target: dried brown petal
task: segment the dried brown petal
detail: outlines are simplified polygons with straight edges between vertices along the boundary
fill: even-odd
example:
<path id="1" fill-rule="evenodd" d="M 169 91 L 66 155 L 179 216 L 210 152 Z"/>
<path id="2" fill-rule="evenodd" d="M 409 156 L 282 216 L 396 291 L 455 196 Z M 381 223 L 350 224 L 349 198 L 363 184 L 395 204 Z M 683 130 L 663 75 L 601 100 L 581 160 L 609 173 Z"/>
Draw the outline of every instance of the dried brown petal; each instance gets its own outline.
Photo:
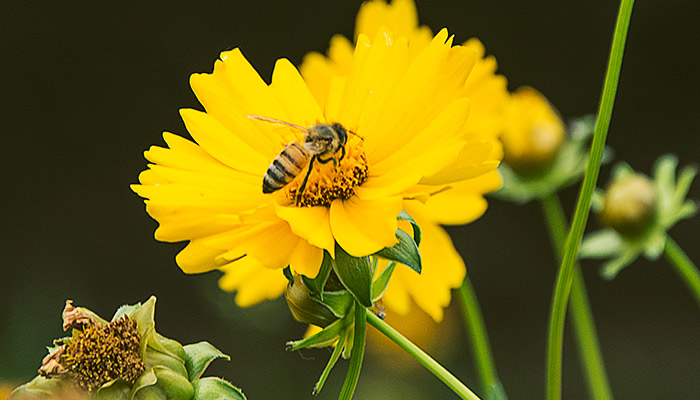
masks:
<path id="1" fill-rule="evenodd" d="M 42 361 L 42 365 L 38 371 L 41 376 L 49 378 L 64 374 L 69 371 L 60 364 L 61 358 L 66 349 L 66 345 L 61 345 L 53 352 L 44 357 Z"/>
<path id="2" fill-rule="evenodd" d="M 73 301 L 71 300 L 66 300 L 66 304 L 62 313 L 63 321 L 63 330 L 66 331 L 69 329 L 79 329 L 86 325 L 94 324 L 93 318 L 88 315 L 72 305 Z"/>

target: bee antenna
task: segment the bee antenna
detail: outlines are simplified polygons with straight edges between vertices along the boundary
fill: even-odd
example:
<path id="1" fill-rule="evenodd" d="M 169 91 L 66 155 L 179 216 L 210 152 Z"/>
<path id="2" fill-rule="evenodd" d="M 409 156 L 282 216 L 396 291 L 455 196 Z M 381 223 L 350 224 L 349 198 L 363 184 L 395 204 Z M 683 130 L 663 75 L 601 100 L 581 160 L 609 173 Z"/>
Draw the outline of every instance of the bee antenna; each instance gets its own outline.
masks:
<path id="1" fill-rule="evenodd" d="M 359 135 L 355 132 L 351 130 L 346 130 L 350 133 L 357 137 L 361 140 L 364 141 L 364 138 L 363 137 Z"/>
<path id="2" fill-rule="evenodd" d="M 266 117 L 258 115 L 248 115 L 246 116 L 250 119 L 262 121 L 274 124 L 279 124 L 284 125 L 304 131 L 307 129 L 305 128 L 300 126 L 289 122 L 273 118 Z"/>

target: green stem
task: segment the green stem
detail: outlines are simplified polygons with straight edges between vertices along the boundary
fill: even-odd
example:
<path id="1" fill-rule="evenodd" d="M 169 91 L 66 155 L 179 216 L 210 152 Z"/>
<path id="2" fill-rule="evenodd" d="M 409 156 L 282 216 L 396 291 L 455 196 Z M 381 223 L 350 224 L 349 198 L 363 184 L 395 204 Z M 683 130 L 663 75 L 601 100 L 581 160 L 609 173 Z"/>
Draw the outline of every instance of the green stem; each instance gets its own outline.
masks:
<path id="1" fill-rule="evenodd" d="M 603 359 L 587 294 L 584 279 L 578 264 L 576 264 L 571 290 L 571 296 L 569 308 L 581 359 L 582 368 L 585 372 L 591 398 L 599 400 L 609 400 L 613 398 L 604 364 Z M 551 238 L 557 253 L 557 258 L 562 259 L 567 228 L 566 218 L 560 202 L 555 193 L 541 199 L 541 203 Z"/>
<path id="2" fill-rule="evenodd" d="M 622 0 L 617 20 L 608 64 L 590 153 L 570 232 L 567 238 L 564 254 L 556 282 L 552 301 L 549 327 L 547 357 L 547 400 L 556 400 L 561 398 L 561 373 L 564 324 L 568 299 L 574 276 L 574 266 L 583 233 L 589 214 L 593 194 L 599 174 L 602 155 L 607 135 L 617 88 L 626 38 L 634 0 Z"/>
<path id="3" fill-rule="evenodd" d="M 412 356 L 452 390 L 463 399 L 476 400 L 480 398 L 442 366 L 421 349 L 403 336 L 370 311 L 365 309 L 367 320 L 369 323 Z"/>
<path id="4" fill-rule="evenodd" d="M 471 347 L 486 399 L 493 400 L 503 400 L 507 399 L 505 392 L 498 378 L 492 355 L 485 324 L 480 309 L 473 287 L 467 274 L 463 283 L 458 289 L 458 293 L 464 316 L 465 327 L 471 338 Z"/>
<path id="5" fill-rule="evenodd" d="M 354 335 L 352 353 L 346 377 L 338 400 L 350 400 L 354 393 L 359 377 L 365 349 L 366 323 L 366 308 L 356 301 L 355 308 Z"/>
<path id="6" fill-rule="evenodd" d="M 695 297 L 700 306 L 700 273 L 697 268 L 693 263 L 678 245 L 677 243 L 668 236 L 666 237 L 665 252 L 665 256 L 675 268 L 677 272 L 685 282 Z"/>

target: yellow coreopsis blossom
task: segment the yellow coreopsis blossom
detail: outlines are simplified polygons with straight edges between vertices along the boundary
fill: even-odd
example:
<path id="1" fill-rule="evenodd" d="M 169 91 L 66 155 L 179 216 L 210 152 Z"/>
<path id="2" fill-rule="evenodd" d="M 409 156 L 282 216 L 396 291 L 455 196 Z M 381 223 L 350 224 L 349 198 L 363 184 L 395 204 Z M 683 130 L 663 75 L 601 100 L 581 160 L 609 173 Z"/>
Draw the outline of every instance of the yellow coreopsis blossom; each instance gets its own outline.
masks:
<path id="1" fill-rule="evenodd" d="M 495 73 L 497 66 L 494 57 L 484 57 L 484 46 L 476 39 L 471 39 L 461 45 L 475 55 L 475 65 L 461 90 L 462 95 L 470 99 L 470 111 L 464 127 L 464 136 L 468 142 L 462 151 L 473 153 L 462 159 L 478 161 L 484 168 L 483 173 L 456 183 L 451 183 L 449 189 L 425 198 L 415 197 L 411 200 L 404 201 L 404 208 L 419 224 L 423 232 L 423 241 L 419 247 L 425 268 L 419 276 L 406 269 L 397 269 L 383 298 L 388 309 L 403 315 L 407 314 L 411 305 L 410 298 L 437 321 L 442 320 L 443 310 L 450 302 L 450 290 L 459 286 L 464 278 L 465 270 L 464 262 L 454 248 L 450 238 L 440 225 L 459 225 L 471 222 L 479 217 L 485 212 L 487 205 L 483 195 L 500 188 L 501 180 L 494 168 L 502 158 L 502 150 L 496 138 L 503 130 L 509 96 L 506 79 Z M 419 26 L 416 8 L 412 0 L 395 0 L 389 5 L 383 0 L 374 0 L 363 4 L 357 16 L 355 38 L 363 34 L 371 36 L 389 28 L 395 35 L 407 38 L 409 57 L 415 57 L 429 45 L 432 35 L 431 30 L 426 26 Z M 348 74 L 351 66 L 353 44 L 341 34 L 332 38 L 327 55 L 308 53 L 299 69 L 316 98 L 322 103 L 327 97 L 333 76 Z"/>
<path id="2" fill-rule="evenodd" d="M 238 291 L 236 301 L 241 307 L 279 296 L 288 282 L 279 269 L 290 266 L 294 273 L 315 277 L 326 250 L 333 256 L 336 242 L 353 257 L 367 256 L 396 243 L 397 215 L 404 209 L 420 223 L 425 235 L 423 247 L 441 252 L 434 262 L 425 261 L 420 281 L 398 274 L 393 278 L 406 283 L 393 285 L 390 306 L 401 312 L 401 286 L 435 319 L 442 318 L 442 309 L 449 301 L 449 288 L 460 284 L 465 268 L 446 234 L 435 222 L 449 214 L 447 223 L 463 223 L 478 217 L 486 209 L 482 194 L 495 189 L 500 183 L 495 172 L 501 153 L 494 133 L 476 133 L 468 119 L 468 109 L 481 107 L 468 98 L 467 86 L 480 87 L 469 75 L 477 59 L 482 62 L 481 55 L 470 46 L 454 46 L 445 28 L 432 38 L 428 37 L 420 48 L 406 36 L 396 34 L 389 28 L 358 34 L 355 47 L 349 46 L 344 71 L 330 71 L 322 98 L 310 78 L 307 82 L 285 58 L 277 62 L 269 85 L 264 82 L 238 49 L 222 53 L 211 74 L 193 74 L 190 85 L 206 111 L 182 110 L 182 118 L 195 143 L 168 132 L 163 135 L 168 148 L 154 146 L 144 154 L 151 163 L 132 189 L 146 199 L 148 213 L 160 223 L 155 238 L 167 242 L 190 241 L 177 257 L 177 264 L 188 274 L 220 269 L 225 272 L 219 284 L 224 289 Z M 305 171 L 273 193 L 263 193 L 263 178 L 276 157 L 292 142 L 303 141 L 306 134 L 301 128 L 336 123 L 349 134 L 343 151 L 333 156 L 335 162 L 315 163 L 304 186 Z M 460 201 L 467 200 L 467 207 L 460 207 L 449 197 L 461 194 Z M 438 264 L 459 266 L 429 270 Z"/>

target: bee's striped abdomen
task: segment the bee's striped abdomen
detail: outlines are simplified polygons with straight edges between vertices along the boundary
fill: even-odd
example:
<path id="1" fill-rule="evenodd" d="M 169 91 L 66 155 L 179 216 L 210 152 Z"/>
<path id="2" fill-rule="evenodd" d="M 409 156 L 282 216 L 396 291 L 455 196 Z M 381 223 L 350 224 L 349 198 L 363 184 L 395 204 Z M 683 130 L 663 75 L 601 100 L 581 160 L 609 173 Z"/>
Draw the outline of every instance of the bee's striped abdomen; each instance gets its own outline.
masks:
<path id="1" fill-rule="evenodd" d="M 308 154 L 297 140 L 286 145 L 282 151 L 269 166 L 263 180 L 263 193 L 270 193 L 280 189 L 290 182 L 301 173 L 302 169 L 307 165 L 309 158 Z"/>

